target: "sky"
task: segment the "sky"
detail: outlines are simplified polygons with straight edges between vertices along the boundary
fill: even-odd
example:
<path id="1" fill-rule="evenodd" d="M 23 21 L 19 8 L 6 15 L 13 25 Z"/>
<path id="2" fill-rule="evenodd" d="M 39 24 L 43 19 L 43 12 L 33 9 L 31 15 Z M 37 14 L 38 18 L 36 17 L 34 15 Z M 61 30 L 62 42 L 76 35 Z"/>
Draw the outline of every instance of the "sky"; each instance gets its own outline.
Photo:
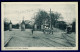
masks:
<path id="1" fill-rule="evenodd" d="M 49 13 L 50 9 L 52 10 L 50 11 L 61 13 L 62 18 L 63 16 L 63 21 L 70 23 L 72 22 L 75 17 L 76 19 L 75 13 L 76 15 L 75 9 L 75 5 L 73 4 L 5 4 L 4 7 L 4 17 L 12 21 L 13 24 L 15 24 L 23 20 L 24 17 L 24 20 L 31 20 L 34 16 L 35 15 L 36 15 L 39 10 L 40 9 L 45 11 Z"/>

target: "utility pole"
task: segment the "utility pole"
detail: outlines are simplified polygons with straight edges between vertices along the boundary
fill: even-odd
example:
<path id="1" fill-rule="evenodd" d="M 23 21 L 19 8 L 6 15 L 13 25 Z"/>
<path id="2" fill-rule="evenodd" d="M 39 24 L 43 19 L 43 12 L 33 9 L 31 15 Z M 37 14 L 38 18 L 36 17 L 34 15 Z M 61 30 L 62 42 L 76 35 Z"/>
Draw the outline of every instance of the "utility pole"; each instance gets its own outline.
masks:
<path id="1" fill-rule="evenodd" d="M 24 21 L 24 16 L 23 19 Z"/>
<path id="2" fill-rule="evenodd" d="M 51 8 L 50 11 L 50 29 L 52 29 L 51 22 Z"/>

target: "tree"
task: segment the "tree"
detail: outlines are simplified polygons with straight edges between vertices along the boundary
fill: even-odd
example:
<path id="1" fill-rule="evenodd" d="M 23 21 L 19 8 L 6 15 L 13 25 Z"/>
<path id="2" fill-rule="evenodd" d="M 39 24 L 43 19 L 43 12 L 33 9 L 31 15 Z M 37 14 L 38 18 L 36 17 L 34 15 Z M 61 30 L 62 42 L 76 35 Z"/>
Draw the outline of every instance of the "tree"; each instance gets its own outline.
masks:
<path id="1" fill-rule="evenodd" d="M 61 18 L 62 18 L 60 13 L 54 12 L 56 13 L 52 13 L 50 14 L 51 18 L 51 23 L 55 28 L 56 23 L 60 17 Z"/>
<path id="2" fill-rule="evenodd" d="M 25 24 L 25 28 L 27 29 L 31 29 L 32 28 L 30 24 Z"/>
<path id="3" fill-rule="evenodd" d="M 43 24 L 44 22 L 44 20 L 49 19 L 48 13 L 46 11 L 40 10 L 39 11 L 36 16 L 35 21 L 36 24 L 39 25 Z"/>
<path id="4" fill-rule="evenodd" d="M 45 20 L 49 20 L 49 16 L 47 12 L 42 10 L 39 10 L 39 11 L 35 17 L 34 18 L 35 20 L 34 24 L 37 24 L 37 28 L 40 29 L 41 29 L 41 25 L 45 23 Z"/>
<path id="5" fill-rule="evenodd" d="M 4 31 L 8 30 L 9 28 L 9 20 L 6 18 L 4 18 Z"/>
<path id="6" fill-rule="evenodd" d="M 66 22 L 62 21 L 58 21 L 58 25 L 56 26 L 60 26 L 58 28 L 62 30 L 65 30 L 67 26 Z"/>
<path id="7" fill-rule="evenodd" d="M 77 22 L 73 21 L 72 26 L 72 32 L 75 32 L 75 28 L 76 24 L 75 26 L 76 23 Z"/>
<path id="8" fill-rule="evenodd" d="M 35 17 L 34 16 L 35 22 L 36 23 L 33 23 L 38 25 L 38 29 L 42 24 L 44 24 L 46 20 L 46 23 L 50 26 L 51 24 L 51 28 L 53 25 L 54 27 L 59 18 L 61 18 L 61 14 L 56 12 L 54 14 L 51 10 L 50 13 L 45 12 L 47 11 L 40 10 L 39 11 Z"/>
<path id="9" fill-rule="evenodd" d="M 9 23 L 4 21 L 4 31 L 9 30 Z"/>

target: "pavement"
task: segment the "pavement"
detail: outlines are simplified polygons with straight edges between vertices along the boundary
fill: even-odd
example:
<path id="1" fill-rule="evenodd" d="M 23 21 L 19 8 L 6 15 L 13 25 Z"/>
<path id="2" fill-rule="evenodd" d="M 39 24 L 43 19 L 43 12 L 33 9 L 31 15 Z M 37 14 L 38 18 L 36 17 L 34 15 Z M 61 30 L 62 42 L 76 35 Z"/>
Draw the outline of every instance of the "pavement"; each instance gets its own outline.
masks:
<path id="1" fill-rule="evenodd" d="M 19 30 L 21 29 L 14 29 L 11 31 L 5 31 L 4 34 L 4 44 L 6 44 L 6 47 L 74 47 L 67 41 L 69 40 L 71 40 L 66 38 L 65 40 L 66 34 L 63 36 L 64 31 L 54 28 L 55 32 L 54 30 L 53 34 L 45 34 L 41 31 L 34 31 L 32 35 L 31 30 L 32 29 L 27 29 L 24 31 Z M 71 34 L 71 35 L 74 39 L 72 40 L 76 41 L 75 40 L 74 36 L 75 38 L 75 34 Z M 7 41 L 11 38 L 9 37 L 12 37 L 10 41 Z M 75 42 L 73 43 L 75 44 Z M 5 43 L 6 42 L 8 43 Z"/>

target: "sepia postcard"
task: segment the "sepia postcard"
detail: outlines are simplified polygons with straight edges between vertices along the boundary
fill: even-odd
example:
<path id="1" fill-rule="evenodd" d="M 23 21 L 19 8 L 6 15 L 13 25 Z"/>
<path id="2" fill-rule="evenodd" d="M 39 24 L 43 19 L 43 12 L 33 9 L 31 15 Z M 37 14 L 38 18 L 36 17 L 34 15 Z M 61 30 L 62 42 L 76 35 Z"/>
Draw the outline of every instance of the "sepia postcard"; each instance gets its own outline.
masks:
<path id="1" fill-rule="evenodd" d="M 78 50 L 78 2 L 1 2 L 1 50 Z"/>

